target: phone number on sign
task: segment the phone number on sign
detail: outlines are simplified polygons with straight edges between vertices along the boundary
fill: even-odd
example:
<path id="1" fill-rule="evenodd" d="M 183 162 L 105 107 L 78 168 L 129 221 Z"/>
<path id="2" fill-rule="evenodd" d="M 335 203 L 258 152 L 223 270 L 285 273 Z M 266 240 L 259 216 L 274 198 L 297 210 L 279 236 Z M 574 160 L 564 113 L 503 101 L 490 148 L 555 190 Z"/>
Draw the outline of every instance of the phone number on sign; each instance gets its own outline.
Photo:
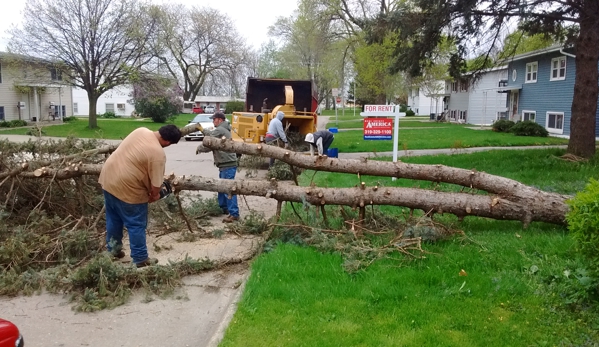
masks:
<path id="1" fill-rule="evenodd" d="M 364 135 L 391 135 L 393 131 L 389 130 L 370 129 L 366 129 L 365 131 L 364 129 Z"/>

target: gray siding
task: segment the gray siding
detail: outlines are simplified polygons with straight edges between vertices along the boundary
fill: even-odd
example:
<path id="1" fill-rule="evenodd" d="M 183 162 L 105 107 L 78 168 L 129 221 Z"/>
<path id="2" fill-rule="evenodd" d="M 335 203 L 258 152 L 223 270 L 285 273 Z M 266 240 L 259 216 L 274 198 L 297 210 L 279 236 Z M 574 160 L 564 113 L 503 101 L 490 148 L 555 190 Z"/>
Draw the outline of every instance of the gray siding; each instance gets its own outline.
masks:
<path id="1" fill-rule="evenodd" d="M 61 104 L 65 106 L 65 116 L 72 116 L 72 99 L 70 86 L 58 86 L 49 81 L 50 77 L 50 72 L 48 69 L 48 80 L 42 81 L 29 81 L 25 83 L 14 77 L 16 72 L 7 70 L 3 65 L 1 68 L 2 77 L 0 85 L 0 106 L 4 107 L 5 120 L 7 121 L 20 119 L 30 121 L 35 117 L 36 111 L 39 112 L 40 120 L 47 120 L 49 118 L 51 102 L 57 106 Z M 26 93 L 19 92 L 14 86 L 16 80 L 19 85 L 37 85 L 36 90 L 43 90 L 38 94 L 37 103 L 34 102 L 35 99 L 32 91 Z M 20 109 L 17 106 L 18 102 L 25 102 L 25 107 Z M 0 66 L 2 62 L 0 59 Z"/>
<path id="2" fill-rule="evenodd" d="M 498 93 L 499 81 L 507 78 L 507 68 L 498 70 L 485 72 L 481 77 L 477 83 L 470 87 L 469 95 L 468 114 L 467 123 L 478 125 L 491 125 L 497 118 L 497 112 L 506 112 L 506 93 Z"/>

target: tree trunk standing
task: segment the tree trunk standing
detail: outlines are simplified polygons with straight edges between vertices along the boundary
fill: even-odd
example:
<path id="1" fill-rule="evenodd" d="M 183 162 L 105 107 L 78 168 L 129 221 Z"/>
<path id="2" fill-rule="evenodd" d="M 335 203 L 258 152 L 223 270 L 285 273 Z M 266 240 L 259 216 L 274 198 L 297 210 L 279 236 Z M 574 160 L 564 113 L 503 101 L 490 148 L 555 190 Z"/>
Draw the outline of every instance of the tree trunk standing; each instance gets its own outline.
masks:
<path id="1" fill-rule="evenodd" d="M 570 138 L 567 151 L 572 154 L 590 159 L 595 154 L 596 120 L 597 107 L 599 92 L 599 75 L 598 71 L 599 55 L 599 0 L 585 0 L 581 2 L 583 7 L 580 13 L 580 32 L 576 42 L 576 71 L 572 106 L 571 129 Z"/>
<path id="2" fill-rule="evenodd" d="M 87 92 L 88 96 L 89 108 L 89 121 L 88 126 L 90 129 L 94 129 L 98 127 L 97 120 L 97 101 L 99 97 L 94 90 L 88 90 Z"/>

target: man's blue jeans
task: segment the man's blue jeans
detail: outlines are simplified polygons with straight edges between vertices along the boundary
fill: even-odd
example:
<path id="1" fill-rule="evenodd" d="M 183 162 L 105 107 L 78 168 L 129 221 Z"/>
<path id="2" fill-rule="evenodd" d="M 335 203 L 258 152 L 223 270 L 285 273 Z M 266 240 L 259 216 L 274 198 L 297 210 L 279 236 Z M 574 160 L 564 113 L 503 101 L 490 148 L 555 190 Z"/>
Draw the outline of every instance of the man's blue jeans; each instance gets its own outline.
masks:
<path id="1" fill-rule="evenodd" d="M 224 193 L 218 193 L 218 202 L 220 207 L 223 211 L 227 210 L 231 216 L 235 217 L 239 217 L 239 210 L 237 200 L 237 195 L 232 195 L 231 199 L 228 198 L 228 194 Z M 224 179 L 234 179 L 238 167 L 230 167 L 228 168 L 224 168 L 219 171 L 219 178 Z"/>
<path id="2" fill-rule="evenodd" d="M 146 231 L 148 215 L 148 203 L 134 204 L 130 204 L 122 201 L 106 191 L 103 191 L 104 195 L 106 214 L 106 241 L 108 251 L 112 251 L 114 246 L 117 250 L 122 248 L 123 231 L 123 227 L 127 228 L 129 238 L 131 253 L 131 257 L 134 263 L 138 263 L 147 259 L 148 255 L 146 241 Z"/>

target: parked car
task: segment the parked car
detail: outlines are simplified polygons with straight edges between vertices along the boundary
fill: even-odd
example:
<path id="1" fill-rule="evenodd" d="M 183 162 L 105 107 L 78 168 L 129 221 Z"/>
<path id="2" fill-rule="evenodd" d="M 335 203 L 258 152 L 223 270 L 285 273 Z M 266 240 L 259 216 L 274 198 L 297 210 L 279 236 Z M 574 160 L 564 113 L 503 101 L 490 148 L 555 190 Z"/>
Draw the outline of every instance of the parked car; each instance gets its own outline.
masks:
<path id="1" fill-rule="evenodd" d="M 205 110 L 201 107 L 198 106 L 194 106 L 192 109 L 192 113 L 200 114 L 205 112 Z"/>
<path id="2" fill-rule="evenodd" d="M 199 123 L 204 129 L 210 130 L 214 128 L 212 120 L 210 117 L 212 114 L 205 113 L 196 115 L 193 119 L 189 121 L 189 124 L 194 123 Z M 197 140 L 203 140 L 204 135 L 201 131 L 197 131 L 186 135 L 184 137 L 186 141 Z"/>
<path id="3" fill-rule="evenodd" d="M 24 347 L 24 342 L 23 338 L 18 329 L 14 324 L 6 320 L 0 318 L 0 347 Z"/>
<path id="4" fill-rule="evenodd" d="M 214 113 L 215 111 L 215 107 L 211 105 L 209 105 L 204 107 L 204 112 L 207 113 Z"/>
<path id="5" fill-rule="evenodd" d="M 220 112 L 225 113 L 225 108 L 221 106 L 219 109 Z"/>

